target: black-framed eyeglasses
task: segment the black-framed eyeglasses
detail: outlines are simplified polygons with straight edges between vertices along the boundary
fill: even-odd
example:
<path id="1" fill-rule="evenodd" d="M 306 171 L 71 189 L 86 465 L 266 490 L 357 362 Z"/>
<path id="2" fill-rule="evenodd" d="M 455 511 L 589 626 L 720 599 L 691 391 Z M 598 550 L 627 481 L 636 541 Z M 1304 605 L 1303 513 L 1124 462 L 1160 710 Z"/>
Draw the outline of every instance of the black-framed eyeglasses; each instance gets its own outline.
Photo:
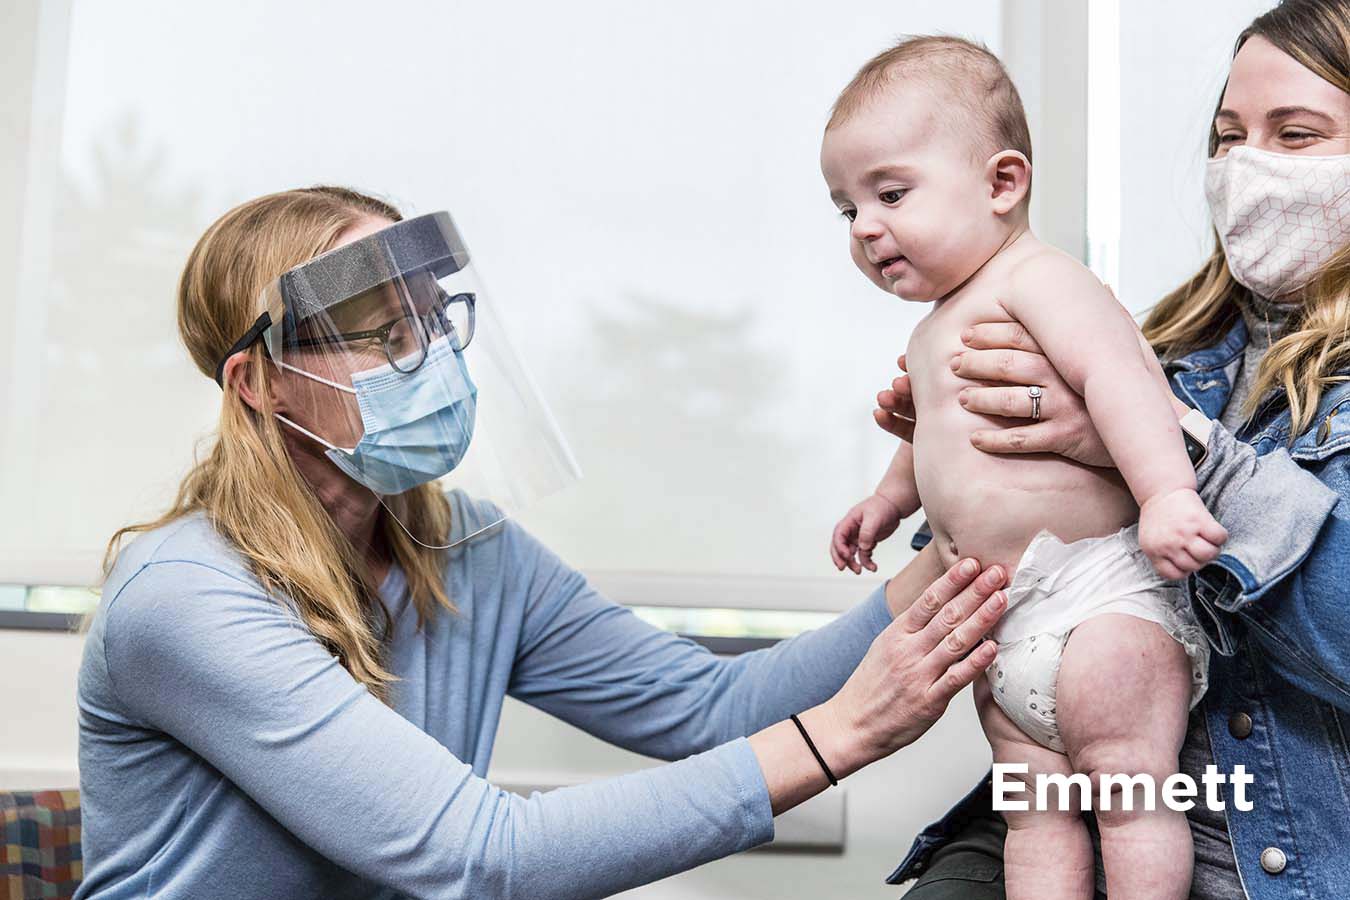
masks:
<path id="1" fill-rule="evenodd" d="M 363 341 L 378 341 L 385 358 L 396 371 L 406 374 L 416 371 L 424 363 L 430 341 L 442 335 L 446 336 L 453 351 L 464 351 L 473 339 L 476 322 L 476 296 L 468 291 L 451 295 L 438 291 L 440 301 L 424 314 L 409 312 L 373 329 L 294 339 L 286 343 L 286 347 L 297 348 L 337 345 L 346 346 Z"/>
<path id="2" fill-rule="evenodd" d="M 431 325 L 435 334 L 447 336 L 454 350 L 462 351 L 468 347 L 474 335 L 476 326 L 476 295 L 470 291 L 449 295 L 437 286 L 438 302 L 427 313 L 420 315 L 408 314 L 375 329 L 331 336 L 307 338 L 292 338 L 284 343 L 289 347 L 314 346 L 343 343 L 353 340 L 378 338 L 388 361 L 396 370 L 405 373 L 416 371 L 425 360 L 428 343 L 427 332 Z M 270 312 L 264 311 L 245 334 L 231 346 L 216 364 L 215 379 L 223 388 L 225 363 L 231 356 L 248 348 L 274 325 Z M 405 325 L 413 340 L 411 358 L 405 358 L 394 345 L 403 339 L 399 329 Z"/>

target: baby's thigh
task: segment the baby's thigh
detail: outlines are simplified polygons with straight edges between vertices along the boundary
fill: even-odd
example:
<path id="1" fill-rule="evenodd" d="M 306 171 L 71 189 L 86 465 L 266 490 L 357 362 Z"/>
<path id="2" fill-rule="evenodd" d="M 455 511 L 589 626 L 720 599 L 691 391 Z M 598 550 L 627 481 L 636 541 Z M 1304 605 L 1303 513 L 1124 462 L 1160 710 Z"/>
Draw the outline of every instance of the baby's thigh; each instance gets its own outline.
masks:
<path id="1" fill-rule="evenodd" d="M 1124 614 L 1105 614 L 1076 626 L 1065 647 L 1057 687 L 1057 714 L 1062 739 L 1077 772 L 1170 774 L 1176 770 L 1178 755 L 1185 734 L 1192 689 L 1190 661 L 1183 647 L 1156 623 Z"/>
<path id="2" fill-rule="evenodd" d="M 1043 746 L 1024 733 L 994 700 L 986 679 L 982 677 L 973 684 L 974 698 L 979 719 L 992 750 L 993 761 L 997 763 L 1018 763 L 1027 765 L 1027 772 L 1009 772 L 1004 775 L 1006 781 L 1023 783 L 1025 792 L 1024 797 L 1035 796 L 1037 775 L 1071 775 L 1074 771 L 1069 756 Z M 1045 819 L 1048 813 L 1044 811 L 1017 812 L 1012 811 L 1003 813 L 1009 823 L 1020 826 L 1026 823 Z M 1057 787 L 1050 787 L 1049 792 L 1052 811 L 1058 811 L 1059 792 Z M 1075 794 L 1068 804 L 1076 811 L 1078 802 Z"/>

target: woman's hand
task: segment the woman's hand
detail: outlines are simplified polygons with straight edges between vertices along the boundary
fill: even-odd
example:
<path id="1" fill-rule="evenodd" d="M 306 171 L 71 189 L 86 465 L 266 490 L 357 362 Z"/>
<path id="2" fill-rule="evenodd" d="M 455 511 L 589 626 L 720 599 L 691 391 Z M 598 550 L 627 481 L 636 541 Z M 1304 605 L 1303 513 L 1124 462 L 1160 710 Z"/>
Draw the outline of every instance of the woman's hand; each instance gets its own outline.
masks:
<path id="1" fill-rule="evenodd" d="M 1108 467 L 1113 464 L 1087 412 L 1083 399 L 1064 382 L 1026 330 L 1017 323 L 979 323 L 965 330 L 962 341 L 969 349 L 953 357 L 952 368 L 957 375 L 974 382 L 959 394 L 959 402 L 969 411 L 1012 419 L 1031 419 L 1032 403 L 1027 388 L 1034 385 L 1042 388 L 1040 420 L 998 429 L 980 429 L 970 435 L 972 445 L 988 453 L 1054 453 L 1090 466 Z M 883 429 L 905 440 L 912 440 L 915 414 L 907 373 L 895 379 L 890 390 L 880 392 L 874 418 Z"/>
<path id="2" fill-rule="evenodd" d="M 890 626 L 877 637 L 851 677 L 826 705 L 843 728 L 858 738 L 860 758 L 870 761 L 887 756 L 921 736 L 945 711 L 950 700 L 992 664 L 997 646 L 984 638 L 1006 608 L 1006 595 L 1000 590 L 1007 578 L 999 565 L 982 573 L 976 560 L 962 560 L 926 588 L 896 616 Z"/>
<path id="3" fill-rule="evenodd" d="M 893 380 L 891 388 L 880 392 L 877 396 L 878 409 L 874 410 L 874 419 L 882 429 L 905 441 L 913 443 L 913 432 L 916 416 L 908 375 L 906 355 L 902 354 L 897 360 L 898 367 L 902 370 L 902 374 Z"/>
<path id="4" fill-rule="evenodd" d="M 920 592 L 916 589 L 895 605 L 904 607 L 886 629 L 879 634 L 849 679 L 831 699 L 802 713 L 799 717 L 835 776 L 841 778 L 915 741 L 942 716 L 952 698 L 986 670 L 995 658 L 996 645 L 983 637 L 1006 609 L 1005 572 L 997 565 L 982 573 L 975 559 L 961 561 Z M 826 786 L 823 774 L 791 722 L 781 722 L 752 736 L 750 742 L 760 761 L 775 815 L 805 800 Z M 936 554 L 927 547 L 893 580 L 912 585 L 914 572 L 929 573 Z"/>

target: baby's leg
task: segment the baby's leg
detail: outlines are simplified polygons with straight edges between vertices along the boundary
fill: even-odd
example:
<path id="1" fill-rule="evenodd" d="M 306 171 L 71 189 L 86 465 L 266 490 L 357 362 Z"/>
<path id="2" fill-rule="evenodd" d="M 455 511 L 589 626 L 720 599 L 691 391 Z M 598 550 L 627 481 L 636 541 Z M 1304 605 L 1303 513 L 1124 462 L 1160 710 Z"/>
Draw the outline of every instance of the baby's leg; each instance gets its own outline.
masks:
<path id="1" fill-rule="evenodd" d="M 1184 738 L 1192 688 L 1190 663 L 1184 649 L 1158 625 L 1129 615 L 1104 614 L 1075 627 L 1063 654 L 1057 697 L 1058 725 L 1074 769 L 1090 776 L 1095 796 L 1099 791 L 1101 774 L 1150 774 L 1159 790 L 1155 811 L 1143 811 L 1141 794 L 1135 797 L 1134 812 L 1121 811 L 1122 792 L 1118 787 L 1111 797 L 1112 811 L 1097 811 L 1109 897 L 1113 900 L 1179 900 L 1189 894 L 1193 861 L 1191 835 L 1184 813 L 1170 810 L 1161 803 L 1160 790 L 1163 781 L 1178 770 L 1178 754 Z"/>
<path id="2" fill-rule="evenodd" d="M 1080 801 L 1075 791 L 1066 811 L 1060 812 L 1057 793 L 1052 790 L 1047 811 L 1034 809 L 1035 778 L 1038 773 L 1070 775 L 1072 771 L 1068 756 L 1042 746 L 1024 734 L 993 700 L 987 678 L 979 678 L 974 685 L 975 698 L 981 722 L 991 746 L 995 763 L 1027 763 L 1028 773 L 1007 777 L 1023 781 L 1027 788 L 1015 798 L 1028 800 L 1033 807 L 1026 811 L 1006 811 L 1002 813 L 1008 825 L 1004 851 L 1004 871 L 1007 900 L 1089 900 L 1094 894 L 1094 862 L 1090 837 L 1080 811 Z"/>

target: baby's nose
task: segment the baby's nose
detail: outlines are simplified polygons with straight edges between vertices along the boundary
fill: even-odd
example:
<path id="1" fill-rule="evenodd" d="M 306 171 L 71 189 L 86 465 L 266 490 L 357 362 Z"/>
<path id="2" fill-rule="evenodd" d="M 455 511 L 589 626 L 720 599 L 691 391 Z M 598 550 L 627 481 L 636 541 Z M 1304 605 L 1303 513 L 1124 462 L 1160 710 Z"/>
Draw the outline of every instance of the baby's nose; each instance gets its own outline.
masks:
<path id="1" fill-rule="evenodd" d="M 860 214 L 854 220 L 851 226 L 852 237 L 859 241 L 866 241 L 875 239 L 884 233 L 883 226 L 877 218 Z"/>

